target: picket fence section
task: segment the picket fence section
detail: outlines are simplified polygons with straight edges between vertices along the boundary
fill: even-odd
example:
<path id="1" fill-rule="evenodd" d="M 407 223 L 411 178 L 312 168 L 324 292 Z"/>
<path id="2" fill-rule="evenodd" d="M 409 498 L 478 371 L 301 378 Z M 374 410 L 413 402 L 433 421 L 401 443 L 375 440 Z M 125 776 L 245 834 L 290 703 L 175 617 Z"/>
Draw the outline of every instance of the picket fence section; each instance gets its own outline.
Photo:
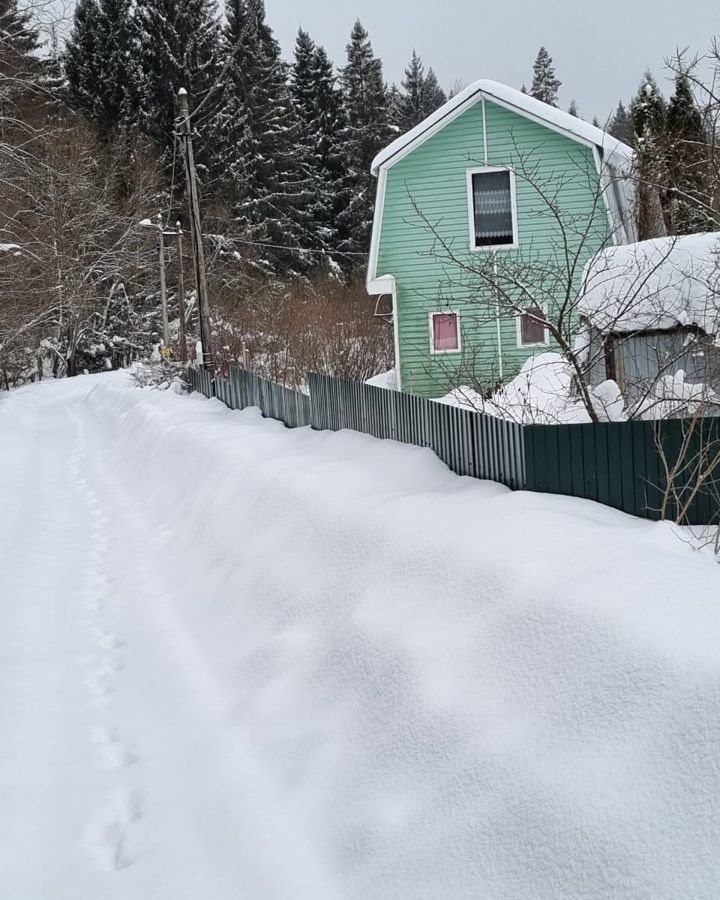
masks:
<path id="1" fill-rule="evenodd" d="M 213 380 L 205 369 L 191 368 L 190 379 L 192 388 L 208 397 L 215 396 L 232 409 L 258 407 L 264 415 L 284 422 L 289 428 L 311 426 L 317 430 L 351 429 L 380 438 L 429 448 L 457 474 L 498 481 L 515 490 L 555 493 L 594 500 L 647 519 L 659 519 L 665 502 L 665 517 L 672 519 L 686 506 L 684 521 L 692 525 L 716 524 L 720 516 L 720 417 L 694 422 L 688 420 L 644 421 L 571 425 L 521 425 L 411 395 L 317 374 L 308 375 L 309 394 L 293 390 L 238 368 L 231 368 L 230 377 L 216 376 Z M 675 466 L 674 490 L 665 497 L 666 471 Z M 717 457 L 718 465 L 698 490 L 698 480 Z"/>

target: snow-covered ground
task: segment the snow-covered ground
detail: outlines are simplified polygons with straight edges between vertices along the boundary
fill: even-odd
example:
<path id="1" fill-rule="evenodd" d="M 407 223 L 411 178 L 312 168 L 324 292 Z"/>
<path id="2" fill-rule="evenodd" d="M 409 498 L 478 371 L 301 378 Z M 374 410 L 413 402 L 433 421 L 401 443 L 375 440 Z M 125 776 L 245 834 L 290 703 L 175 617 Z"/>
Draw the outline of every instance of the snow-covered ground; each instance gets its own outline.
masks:
<path id="1" fill-rule="evenodd" d="M 668 526 L 648 524 L 582 500 L 509 492 L 497 485 L 454 477 L 430 452 L 349 433 L 292 432 L 252 411 L 230 412 L 215 401 L 130 388 L 124 375 L 112 374 L 24 388 L 0 400 L 0 895 L 9 900 L 298 900 L 483 898 L 489 900 L 716 900 L 720 875 L 720 572 L 711 559 L 689 549 Z"/>

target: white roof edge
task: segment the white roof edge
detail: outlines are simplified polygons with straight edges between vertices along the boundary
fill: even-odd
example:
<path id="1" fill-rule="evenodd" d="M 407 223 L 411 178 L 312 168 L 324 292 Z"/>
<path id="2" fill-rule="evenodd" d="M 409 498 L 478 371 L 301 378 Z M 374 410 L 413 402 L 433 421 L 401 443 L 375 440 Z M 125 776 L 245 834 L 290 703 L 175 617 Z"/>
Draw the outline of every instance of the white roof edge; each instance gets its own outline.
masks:
<path id="1" fill-rule="evenodd" d="M 381 167 L 390 167 L 395 156 L 408 148 L 464 104 L 472 105 L 471 100 L 478 100 L 484 95 L 491 100 L 496 99 L 506 105 L 517 108 L 521 113 L 546 122 L 553 127 L 567 133 L 571 137 L 579 141 L 599 147 L 607 151 L 608 161 L 614 156 L 619 164 L 630 162 L 633 157 L 632 149 L 601 129 L 574 116 L 496 81 L 481 79 L 465 88 L 414 128 L 399 137 L 377 154 L 371 165 L 372 174 L 377 175 Z"/>

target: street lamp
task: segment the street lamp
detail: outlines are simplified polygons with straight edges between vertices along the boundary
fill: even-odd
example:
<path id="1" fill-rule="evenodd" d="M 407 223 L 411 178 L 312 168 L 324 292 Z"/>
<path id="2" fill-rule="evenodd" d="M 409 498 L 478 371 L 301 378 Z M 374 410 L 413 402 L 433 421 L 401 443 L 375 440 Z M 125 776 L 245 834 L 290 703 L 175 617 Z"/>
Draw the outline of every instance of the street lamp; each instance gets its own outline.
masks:
<path id="1" fill-rule="evenodd" d="M 185 331 L 185 304 L 183 258 L 183 234 L 180 222 L 176 222 L 176 230 L 167 230 L 163 225 L 162 214 L 158 213 L 155 223 L 149 219 L 144 219 L 138 224 L 142 228 L 151 229 L 157 231 L 159 246 L 160 285 L 163 325 L 163 346 L 170 347 L 165 266 L 165 237 L 173 237 L 177 239 L 178 245 L 179 279 L 179 339 L 180 361 L 187 362 L 187 349 Z"/>

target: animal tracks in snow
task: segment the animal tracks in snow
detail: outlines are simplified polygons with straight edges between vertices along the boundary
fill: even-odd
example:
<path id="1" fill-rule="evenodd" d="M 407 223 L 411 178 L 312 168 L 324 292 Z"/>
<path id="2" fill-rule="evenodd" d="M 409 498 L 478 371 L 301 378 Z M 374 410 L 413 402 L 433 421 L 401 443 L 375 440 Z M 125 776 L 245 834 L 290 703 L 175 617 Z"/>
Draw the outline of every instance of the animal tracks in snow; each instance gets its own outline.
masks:
<path id="1" fill-rule="evenodd" d="M 75 488 L 88 514 L 91 525 L 91 540 L 86 552 L 87 565 L 83 573 L 83 600 L 89 615 L 84 624 L 95 647 L 95 653 L 83 656 L 80 661 L 85 669 L 85 684 L 95 699 L 93 706 L 107 715 L 112 708 L 112 696 L 121 688 L 121 674 L 125 668 L 124 643 L 115 630 L 107 625 L 106 613 L 112 604 L 113 581 L 106 571 L 110 541 L 108 529 L 111 520 L 105 510 L 101 496 L 91 486 L 84 472 L 86 457 L 86 441 L 83 420 L 71 411 L 77 430 L 76 444 L 71 458 L 70 471 Z M 90 738 L 109 770 L 116 773 L 118 784 L 99 813 L 91 819 L 85 831 L 84 844 L 99 869 L 106 871 L 122 870 L 132 864 L 133 854 L 129 848 L 132 836 L 132 826 L 142 815 L 141 795 L 122 784 L 126 777 L 122 772 L 140 761 L 134 745 L 126 740 L 120 730 L 112 724 L 95 724 L 90 730 Z"/>
<path id="2" fill-rule="evenodd" d="M 129 850 L 130 826 L 142 817 L 142 801 L 139 794 L 121 789 L 114 792 L 103 810 L 90 822 L 85 833 L 85 846 L 99 868 L 105 871 L 115 871 L 123 869 L 132 864 L 132 858 Z"/>

